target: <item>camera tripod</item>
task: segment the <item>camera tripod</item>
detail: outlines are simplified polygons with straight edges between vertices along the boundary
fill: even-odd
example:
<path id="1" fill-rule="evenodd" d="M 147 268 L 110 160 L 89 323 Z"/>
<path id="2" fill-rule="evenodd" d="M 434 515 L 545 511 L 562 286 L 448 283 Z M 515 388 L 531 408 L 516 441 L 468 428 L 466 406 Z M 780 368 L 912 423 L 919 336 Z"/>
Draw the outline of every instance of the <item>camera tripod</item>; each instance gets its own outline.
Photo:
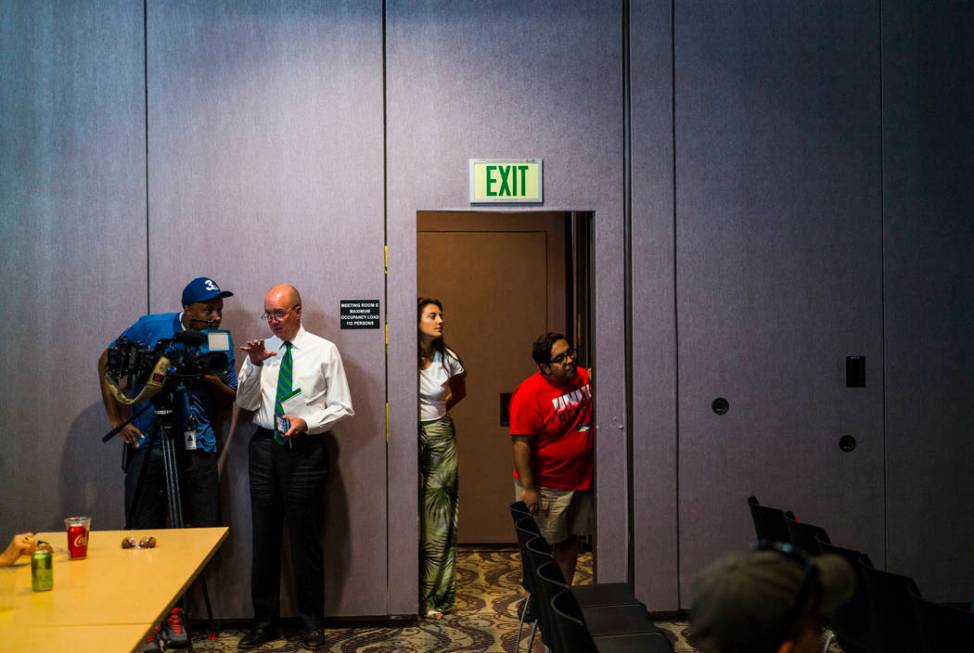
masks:
<path id="1" fill-rule="evenodd" d="M 170 382 L 143 407 L 122 424 L 110 431 L 101 438 L 104 443 L 108 441 L 150 408 L 154 409 L 156 417 L 155 425 L 147 435 L 148 441 L 145 445 L 132 498 L 126 509 L 125 528 L 131 528 L 142 491 L 149 462 L 157 440 L 161 449 L 164 469 L 168 511 L 170 528 L 185 528 L 182 494 L 183 481 L 177 446 L 181 446 L 181 440 L 176 438 L 179 432 L 174 405 L 174 398 L 177 393 L 184 397 L 187 390 L 181 382 L 170 389 Z M 215 626 L 204 570 L 201 570 L 199 579 L 211 632 L 218 632 L 219 628 Z M 130 449 L 126 449 L 127 456 Z"/>

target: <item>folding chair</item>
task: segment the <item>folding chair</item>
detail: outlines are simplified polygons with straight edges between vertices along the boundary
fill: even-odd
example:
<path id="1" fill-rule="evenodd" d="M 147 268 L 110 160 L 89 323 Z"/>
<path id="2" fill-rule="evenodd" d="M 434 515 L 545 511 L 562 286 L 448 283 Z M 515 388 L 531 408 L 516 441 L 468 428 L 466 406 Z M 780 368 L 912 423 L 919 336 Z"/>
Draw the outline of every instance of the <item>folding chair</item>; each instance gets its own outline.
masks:
<path id="1" fill-rule="evenodd" d="M 529 541 L 541 537 L 540 532 L 534 519 L 525 509 L 526 516 L 517 517 L 515 521 L 515 531 L 521 556 L 522 572 L 522 586 L 527 594 L 519 616 L 519 621 L 515 644 L 515 653 L 520 650 L 521 635 L 529 607 L 535 601 L 533 585 L 534 573 L 526 546 Z M 527 651 L 531 650 L 538 625 L 536 620 L 531 627 Z M 518 514 L 512 505 L 511 509 L 513 518 Z"/>
<path id="2" fill-rule="evenodd" d="M 658 633 L 658 630 L 648 615 L 644 606 L 639 605 L 586 607 L 579 606 L 589 632 L 594 637 L 612 635 L 643 633 Z M 540 600 L 549 600 L 562 591 L 570 590 L 558 565 L 553 560 L 537 566 L 535 573 L 535 586 Z"/>
<path id="3" fill-rule="evenodd" d="M 861 558 L 867 565 L 872 566 L 867 555 L 851 549 L 844 548 L 818 539 L 818 544 L 822 554 L 838 555 L 846 560 L 853 568 L 856 578 L 856 587 L 853 597 L 844 605 L 831 614 L 827 615 L 832 636 L 836 639 L 845 653 L 870 653 L 869 614 L 869 598 L 863 573 L 859 567 Z M 830 642 L 826 641 L 825 651 Z"/>
<path id="4" fill-rule="evenodd" d="M 921 597 L 915 585 L 908 585 L 908 590 L 919 628 L 919 636 L 924 653 L 969 653 L 974 647 L 974 613 L 967 610 L 929 601 Z"/>
<path id="5" fill-rule="evenodd" d="M 911 578 L 880 570 L 866 564 L 860 559 L 859 568 L 862 572 L 867 590 L 870 610 L 869 629 L 870 650 L 875 652 L 890 653 L 916 653 L 922 650 L 919 628 L 914 612 L 910 591 L 919 592 Z"/>
<path id="6" fill-rule="evenodd" d="M 810 556 L 820 555 L 821 552 L 819 544 L 819 540 L 829 543 L 831 541 L 827 533 L 824 528 L 805 522 L 799 522 L 792 517 L 786 517 L 785 520 L 792 546 Z"/>
<path id="7" fill-rule="evenodd" d="M 757 541 L 791 543 L 786 521 L 786 512 L 776 508 L 761 505 L 755 496 L 751 496 L 747 499 L 756 535 Z M 793 516 L 789 511 L 788 515 Z"/>
<path id="8" fill-rule="evenodd" d="M 661 632 L 628 633 L 593 637 L 588 628 L 581 610 L 571 590 L 562 590 L 551 599 L 550 615 L 558 634 L 556 640 L 561 648 L 553 649 L 553 653 L 673 653 L 673 646 Z"/>

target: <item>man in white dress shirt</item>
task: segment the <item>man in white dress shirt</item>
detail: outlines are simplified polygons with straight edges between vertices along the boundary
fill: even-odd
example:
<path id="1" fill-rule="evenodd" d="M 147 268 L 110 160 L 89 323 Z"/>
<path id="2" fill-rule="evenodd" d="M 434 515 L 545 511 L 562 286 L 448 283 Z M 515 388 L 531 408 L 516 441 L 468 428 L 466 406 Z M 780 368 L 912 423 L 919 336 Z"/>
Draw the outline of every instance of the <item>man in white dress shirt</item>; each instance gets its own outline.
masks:
<path id="1" fill-rule="evenodd" d="M 240 649 L 254 648 L 278 638 L 281 539 L 284 522 L 288 527 L 295 578 L 298 614 L 304 629 L 302 644 L 313 651 L 325 646 L 323 631 L 324 614 L 323 555 L 320 538 L 324 512 L 324 492 L 328 466 L 324 435 L 336 422 L 354 413 L 340 354 L 333 343 L 306 331 L 301 325 L 301 299 L 297 290 L 288 284 L 271 287 L 264 299 L 264 316 L 274 337 L 249 341 L 241 349 L 248 355 L 240 371 L 236 402 L 243 409 L 255 411 L 254 422 L 258 427 L 249 445 L 249 461 L 253 530 L 252 597 L 255 617 L 249 633 L 240 640 Z"/>

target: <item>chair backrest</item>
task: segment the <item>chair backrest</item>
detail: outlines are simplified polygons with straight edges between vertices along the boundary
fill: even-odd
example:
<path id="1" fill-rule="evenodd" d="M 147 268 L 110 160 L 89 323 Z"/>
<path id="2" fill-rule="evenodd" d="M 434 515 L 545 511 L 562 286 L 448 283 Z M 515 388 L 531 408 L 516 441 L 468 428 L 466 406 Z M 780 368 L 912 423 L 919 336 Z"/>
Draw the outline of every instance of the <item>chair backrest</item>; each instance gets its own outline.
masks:
<path id="1" fill-rule="evenodd" d="M 517 501 L 510 504 L 510 508 L 512 519 L 515 523 L 521 518 L 527 516 L 533 516 L 523 501 Z"/>
<path id="2" fill-rule="evenodd" d="M 557 653 L 562 650 L 563 644 L 559 638 L 551 608 L 551 602 L 555 595 L 568 589 L 560 570 L 553 558 L 545 561 L 539 560 L 539 564 L 535 568 L 534 583 L 535 591 L 532 595 L 537 598 L 535 602 L 539 623 L 544 641 L 553 652 Z"/>
<path id="3" fill-rule="evenodd" d="M 820 555 L 821 551 L 818 543 L 819 541 L 830 542 L 830 538 L 824 528 L 805 522 L 799 522 L 792 518 L 786 516 L 785 520 L 792 546 L 810 556 Z"/>
<path id="4" fill-rule="evenodd" d="M 527 546 L 528 542 L 540 536 L 540 532 L 532 516 L 519 518 L 515 524 L 515 530 L 521 556 L 522 572 L 522 587 L 529 593 L 533 593 L 533 569 L 529 563 L 529 554 L 527 550 Z"/>
<path id="5" fill-rule="evenodd" d="M 552 653 L 596 653 L 598 649 L 594 643 L 583 618 L 582 612 L 576 599 L 570 590 L 562 590 L 551 599 L 551 613 L 557 635 L 556 639 L 561 643 L 561 649 Z"/>
<path id="6" fill-rule="evenodd" d="M 862 572 L 867 590 L 870 612 L 869 628 L 870 650 L 886 653 L 917 653 L 921 648 L 918 623 L 914 614 L 910 591 L 920 594 L 911 578 L 880 570 L 867 565 L 860 560 L 859 568 Z"/>
<path id="7" fill-rule="evenodd" d="M 559 592 L 563 589 L 570 589 L 562 573 L 560 568 L 552 557 L 551 562 L 546 562 L 538 566 L 536 574 L 540 577 L 547 583 L 557 586 Z"/>
<path id="8" fill-rule="evenodd" d="M 522 541 L 525 543 L 530 540 L 541 535 L 540 531 L 533 517 L 523 517 L 516 521 L 515 526 L 515 531 L 518 538 L 519 546 Z"/>
<path id="9" fill-rule="evenodd" d="M 866 653 L 869 649 L 869 599 L 863 573 L 859 568 L 860 557 L 868 561 L 868 557 L 857 551 L 841 547 L 825 541 L 817 540 L 821 553 L 840 556 L 848 562 L 854 571 L 856 578 L 856 587 L 852 598 L 828 617 L 830 627 L 845 653 Z"/>
<path id="10" fill-rule="evenodd" d="M 790 539 L 787 527 L 785 511 L 775 508 L 761 505 L 755 496 L 748 497 L 748 502 L 756 535 L 757 541 L 780 542 L 789 543 Z"/>
<path id="11" fill-rule="evenodd" d="M 915 589 L 915 585 L 909 588 L 909 592 L 914 611 L 919 627 L 919 632 L 922 649 L 925 653 L 969 653 L 974 647 L 974 613 L 923 599 Z"/>
<path id="12" fill-rule="evenodd" d="M 552 548 L 543 535 L 538 534 L 527 540 L 525 547 L 528 553 L 528 558 L 543 558 L 539 563 L 552 559 Z"/>

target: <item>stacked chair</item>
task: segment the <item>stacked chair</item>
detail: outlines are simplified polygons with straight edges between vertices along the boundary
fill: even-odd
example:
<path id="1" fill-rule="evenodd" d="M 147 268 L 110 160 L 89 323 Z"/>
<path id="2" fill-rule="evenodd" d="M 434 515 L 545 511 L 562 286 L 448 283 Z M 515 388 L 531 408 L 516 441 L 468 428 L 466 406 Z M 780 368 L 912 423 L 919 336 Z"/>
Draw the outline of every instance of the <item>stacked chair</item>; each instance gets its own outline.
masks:
<path id="1" fill-rule="evenodd" d="M 581 610 L 571 590 L 564 590 L 551 599 L 551 618 L 560 641 L 561 651 L 565 653 L 658 653 L 669 653 L 673 650 L 668 640 L 660 634 L 645 633 L 605 635 L 593 637 L 586 624 Z"/>
<path id="2" fill-rule="evenodd" d="M 915 582 L 911 578 L 875 568 L 865 553 L 833 544 L 824 528 L 800 521 L 792 513 L 761 505 L 753 495 L 747 499 L 758 540 L 775 540 L 775 534 L 787 538 L 776 541 L 786 542 L 809 555 L 831 554 L 840 556 L 850 563 L 856 574 L 856 590 L 851 600 L 830 615 L 828 621 L 831 635 L 824 648 L 827 652 L 833 636 L 846 653 L 974 653 L 974 613 L 923 599 Z"/>
<path id="3" fill-rule="evenodd" d="M 918 624 L 912 608 L 911 593 L 920 594 L 912 578 L 877 569 L 866 565 L 860 560 L 859 568 L 863 574 L 869 599 L 870 611 L 869 631 L 870 651 L 883 651 L 883 653 L 920 653 L 921 649 Z"/>
<path id="4" fill-rule="evenodd" d="M 594 637 L 627 634 L 647 634 L 662 635 L 648 617 L 646 609 L 643 605 L 614 606 L 582 606 L 573 593 L 590 634 Z M 558 594 L 571 589 L 567 584 L 557 563 L 551 557 L 547 559 L 535 558 L 535 585 L 542 607 L 540 613 L 544 624 L 545 610 L 550 610 L 552 600 Z M 529 545 L 529 554 L 537 556 L 538 548 Z"/>
<path id="5" fill-rule="evenodd" d="M 820 541 L 827 543 L 832 543 L 824 528 L 805 522 L 800 522 L 792 516 L 788 518 L 786 515 L 786 520 L 790 541 L 793 547 L 803 552 L 809 556 L 821 555 Z"/>
<path id="6" fill-rule="evenodd" d="M 845 653 L 869 653 L 871 649 L 869 623 L 870 625 L 870 611 L 869 598 L 861 565 L 873 566 L 868 556 L 864 553 L 819 540 L 818 544 L 822 554 L 838 555 L 846 560 L 854 570 L 856 577 L 856 590 L 851 600 L 830 615 L 829 624 L 833 635 Z"/>
<path id="7" fill-rule="evenodd" d="M 520 650 L 520 637 L 527 605 L 533 606 L 544 642 L 551 653 L 606 652 L 672 653 L 672 645 L 649 618 L 645 606 L 635 598 L 627 583 L 614 583 L 569 587 L 552 556 L 551 547 L 538 530 L 533 518 L 523 510 L 523 502 L 510 505 L 522 561 L 522 584 L 528 595 L 521 616 L 515 650 Z M 535 631 L 533 627 L 527 650 L 532 647 Z M 560 613 L 554 609 L 554 601 L 559 597 Z"/>
<path id="8" fill-rule="evenodd" d="M 974 613 L 969 611 L 925 600 L 910 587 L 909 592 L 919 629 L 919 637 L 923 653 L 968 653 L 974 649 Z"/>
<path id="9" fill-rule="evenodd" d="M 761 505 L 756 496 L 750 496 L 747 500 L 751 514 L 757 541 L 779 542 L 786 543 L 791 542 L 786 519 L 793 519 L 795 515 L 776 508 Z"/>
<path id="10" fill-rule="evenodd" d="M 536 600 L 534 596 L 533 571 L 528 568 L 528 559 L 524 552 L 529 541 L 533 540 L 541 535 L 531 514 L 522 500 L 511 504 L 511 513 L 515 528 L 519 549 L 521 553 L 522 575 L 522 587 L 527 593 L 519 617 L 519 623 L 516 638 L 516 651 L 519 650 L 522 630 L 529 613 Z M 527 649 L 529 652 L 532 648 L 538 625 L 536 619 L 531 628 Z M 537 609 L 533 609 L 533 615 L 537 615 Z"/>

